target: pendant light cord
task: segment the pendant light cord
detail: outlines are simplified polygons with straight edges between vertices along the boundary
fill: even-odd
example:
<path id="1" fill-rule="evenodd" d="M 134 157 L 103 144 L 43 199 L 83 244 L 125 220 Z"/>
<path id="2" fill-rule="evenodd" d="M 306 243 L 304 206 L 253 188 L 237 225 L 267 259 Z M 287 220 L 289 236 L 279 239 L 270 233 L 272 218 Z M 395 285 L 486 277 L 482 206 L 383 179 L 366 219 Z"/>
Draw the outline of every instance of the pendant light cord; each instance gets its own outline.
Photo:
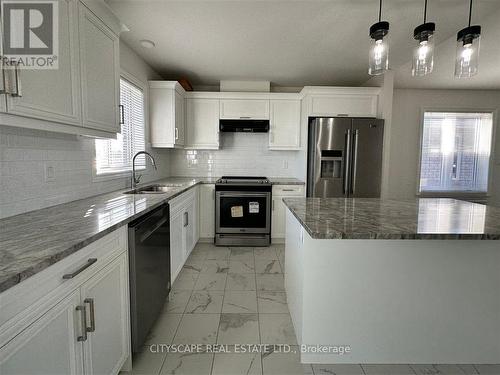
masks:
<path id="1" fill-rule="evenodd" d="M 473 0 L 470 0 L 469 16 L 468 25 L 470 28 L 471 24 L 472 8 L 473 6 Z"/>
<path id="2" fill-rule="evenodd" d="M 429 0 L 425 0 L 424 9 L 424 24 L 426 23 L 427 7 L 427 1 Z"/>
<path id="3" fill-rule="evenodd" d="M 380 0 L 379 7 L 379 22 L 381 22 L 382 5 L 382 0 Z"/>

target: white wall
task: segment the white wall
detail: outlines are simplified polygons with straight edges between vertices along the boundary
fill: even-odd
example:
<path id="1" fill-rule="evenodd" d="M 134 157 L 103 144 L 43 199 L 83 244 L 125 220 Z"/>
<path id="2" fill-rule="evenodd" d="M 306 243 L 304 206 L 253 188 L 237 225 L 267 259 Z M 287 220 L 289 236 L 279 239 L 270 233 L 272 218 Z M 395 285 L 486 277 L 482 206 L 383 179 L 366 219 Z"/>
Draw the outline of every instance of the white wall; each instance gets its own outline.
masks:
<path id="1" fill-rule="evenodd" d="M 94 140 L 90 138 L 33 130 L 9 127 L 0 125 L 0 218 L 71 201 L 127 187 L 130 182 L 129 178 L 124 178 L 96 181 L 93 176 Z M 148 65 L 125 44 L 120 43 L 120 62 L 123 69 L 138 79 L 146 83 L 148 79 L 156 79 L 160 78 Z M 168 152 L 153 150 L 159 170 L 156 172 L 150 167 L 144 181 L 152 180 L 167 176 L 169 172 L 169 161 Z M 55 181 L 45 182 L 45 170 L 48 163 L 55 168 Z M 148 129 L 146 135 L 148 143 L 149 133 Z"/>
<path id="2" fill-rule="evenodd" d="M 299 158 L 300 154 L 298 151 L 268 151 L 268 133 L 220 133 L 220 149 L 208 151 L 171 150 L 171 176 L 212 176 L 219 177 L 223 175 L 260 175 L 268 177 L 291 177 L 302 178 L 302 170 Z M 282 167 L 285 160 L 288 164 L 288 168 Z"/>
<path id="3" fill-rule="evenodd" d="M 487 110 L 500 108 L 500 90 L 433 90 L 411 89 L 395 89 L 394 94 L 389 161 L 389 172 L 387 192 L 387 197 L 395 199 L 411 199 L 415 197 L 417 185 L 417 173 L 419 153 L 421 118 L 421 110 L 426 109 L 451 110 L 456 109 Z M 491 191 L 492 196 L 489 202 L 500 205 L 500 131 L 497 130 L 496 149 L 493 165 Z M 496 125 L 498 129 L 498 116 Z"/>

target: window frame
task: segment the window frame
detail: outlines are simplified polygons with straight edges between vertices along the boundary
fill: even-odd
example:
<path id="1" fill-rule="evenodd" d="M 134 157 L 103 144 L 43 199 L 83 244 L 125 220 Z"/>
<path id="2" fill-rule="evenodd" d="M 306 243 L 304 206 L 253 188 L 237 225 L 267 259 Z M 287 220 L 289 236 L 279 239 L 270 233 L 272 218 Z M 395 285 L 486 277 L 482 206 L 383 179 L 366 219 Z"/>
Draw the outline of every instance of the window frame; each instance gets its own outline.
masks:
<path id="1" fill-rule="evenodd" d="M 479 107 L 481 108 L 448 106 L 446 107 L 420 107 L 419 129 L 418 133 L 419 141 L 417 167 L 416 190 L 416 196 L 423 198 L 440 198 L 471 199 L 485 199 L 491 196 L 494 161 L 496 158 L 495 148 L 496 144 L 496 135 L 498 124 L 498 108 L 489 108 Z M 488 165 L 488 184 L 486 192 L 454 191 L 430 191 L 420 192 L 421 165 L 422 157 L 424 118 L 425 112 L 439 112 L 462 113 L 492 113 L 492 134 L 490 148 L 490 157 Z"/>
<path id="2" fill-rule="evenodd" d="M 149 107 L 148 84 L 125 70 L 121 68 L 119 79 L 124 79 L 136 86 L 143 92 L 144 112 L 144 138 L 146 151 L 149 144 Z M 93 143 L 93 151 L 92 174 L 92 178 L 93 182 L 98 182 L 118 179 L 131 178 L 131 171 L 108 172 L 110 173 L 97 174 L 96 149 L 94 141 Z M 145 168 L 139 168 L 136 170 L 140 171 L 143 177 L 147 176 L 150 172 L 147 161 Z"/>

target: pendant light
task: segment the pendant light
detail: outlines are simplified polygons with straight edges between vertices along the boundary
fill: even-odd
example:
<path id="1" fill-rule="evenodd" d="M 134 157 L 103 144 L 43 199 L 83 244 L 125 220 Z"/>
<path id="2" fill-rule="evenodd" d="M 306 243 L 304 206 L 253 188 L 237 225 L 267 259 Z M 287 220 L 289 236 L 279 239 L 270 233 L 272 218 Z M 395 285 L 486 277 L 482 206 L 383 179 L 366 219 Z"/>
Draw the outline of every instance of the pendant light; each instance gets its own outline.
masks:
<path id="1" fill-rule="evenodd" d="M 426 23 L 427 15 L 427 0 L 425 0 L 424 9 L 424 16 L 423 23 L 414 29 L 414 38 L 418 41 L 418 45 L 414 49 L 412 63 L 412 76 L 424 76 L 431 73 L 433 69 L 434 41 L 435 23 Z"/>
<path id="2" fill-rule="evenodd" d="M 385 21 L 381 21 L 382 4 L 382 0 L 380 0 L 379 11 L 379 21 L 371 26 L 369 32 L 371 39 L 369 55 L 369 68 L 368 73 L 371 75 L 382 75 L 388 68 L 389 47 L 388 42 L 383 38 L 389 33 L 389 23 Z"/>
<path id="3" fill-rule="evenodd" d="M 460 78 L 466 78 L 471 77 L 477 74 L 478 70 L 479 54 L 481 27 L 477 25 L 471 26 L 472 8 L 472 0 L 470 0 L 469 15 L 468 27 L 461 30 L 457 33 L 457 45 L 455 69 L 455 77 Z"/>

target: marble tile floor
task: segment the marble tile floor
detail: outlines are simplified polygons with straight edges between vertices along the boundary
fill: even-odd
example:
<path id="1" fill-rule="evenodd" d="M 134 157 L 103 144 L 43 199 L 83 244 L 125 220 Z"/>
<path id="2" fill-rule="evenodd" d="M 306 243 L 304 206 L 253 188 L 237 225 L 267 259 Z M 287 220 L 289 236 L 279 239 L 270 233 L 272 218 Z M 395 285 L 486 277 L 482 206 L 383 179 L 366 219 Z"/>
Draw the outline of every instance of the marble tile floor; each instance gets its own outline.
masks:
<path id="1" fill-rule="evenodd" d="M 146 342 L 142 352 L 134 357 L 132 374 L 151 375 L 240 375 L 349 375 L 468 375 L 489 374 L 500 375 L 500 365 L 315 365 L 300 364 L 297 344 L 286 301 L 283 273 L 284 267 L 284 245 L 276 245 L 266 248 L 232 248 L 216 247 L 210 244 L 198 244 L 191 254 L 175 283 L 161 315 Z M 162 351 L 156 344 L 177 345 L 198 344 L 201 349 L 195 352 L 181 353 Z M 268 349 L 253 353 L 242 353 L 238 344 L 269 344 Z M 207 345 L 219 344 L 218 348 L 225 348 L 227 352 L 206 351 Z M 286 343 L 286 347 L 274 346 Z"/>

